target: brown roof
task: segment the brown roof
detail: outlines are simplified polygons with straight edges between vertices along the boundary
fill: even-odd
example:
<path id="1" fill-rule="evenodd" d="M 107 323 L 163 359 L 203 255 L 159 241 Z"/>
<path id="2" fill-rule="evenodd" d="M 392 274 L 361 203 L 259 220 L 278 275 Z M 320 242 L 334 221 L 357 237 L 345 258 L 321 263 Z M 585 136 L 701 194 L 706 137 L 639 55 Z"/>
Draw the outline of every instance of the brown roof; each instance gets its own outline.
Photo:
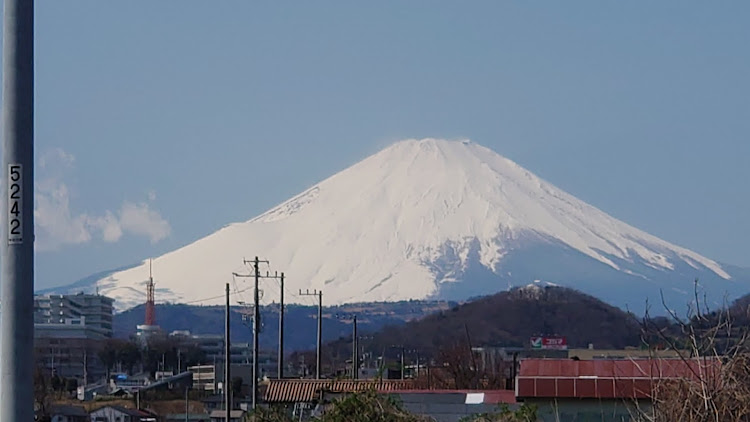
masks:
<path id="1" fill-rule="evenodd" d="M 698 379 L 700 374 L 707 374 L 714 379 L 720 369 L 720 361 L 713 359 L 636 359 L 614 360 L 583 361 L 552 359 L 528 359 L 522 361 L 517 381 L 517 396 L 529 398 L 533 397 L 606 398 L 649 398 L 656 382 L 661 380 L 680 379 Z"/>
<path id="2" fill-rule="evenodd" d="M 414 389 L 414 383 L 410 380 L 320 380 L 298 379 L 287 379 L 283 380 L 270 380 L 264 397 L 266 402 L 311 402 L 318 398 L 321 392 L 340 393 L 345 393 L 373 389 L 379 392 L 385 392 L 407 390 Z"/>

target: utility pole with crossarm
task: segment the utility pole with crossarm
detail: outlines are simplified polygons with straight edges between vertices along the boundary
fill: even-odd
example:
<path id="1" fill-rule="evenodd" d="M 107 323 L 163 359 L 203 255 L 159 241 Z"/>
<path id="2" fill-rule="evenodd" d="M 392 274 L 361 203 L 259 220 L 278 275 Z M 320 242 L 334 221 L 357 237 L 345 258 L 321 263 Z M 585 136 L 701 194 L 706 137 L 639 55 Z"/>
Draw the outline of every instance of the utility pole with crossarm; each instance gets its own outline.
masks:
<path id="1" fill-rule="evenodd" d="M 236 277 L 250 277 L 254 279 L 254 288 L 253 311 L 252 321 L 253 329 L 253 357 L 252 402 L 252 409 L 256 408 L 258 400 L 257 394 L 258 390 L 259 360 L 259 334 L 261 325 L 260 322 L 261 317 L 260 314 L 259 279 L 266 279 L 283 278 L 283 272 L 280 278 L 277 274 L 271 275 L 267 272 L 265 276 L 261 275 L 259 267 L 261 263 L 269 264 L 268 260 L 260 260 L 257 256 L 252 260 L 243 260 L 244 265 L 250 264 L 252 267 L 252 274 L 244 274 L 232 273 Z"/>
<path id="2" fill-rule="evenodd" d="M 321 379 L 321 359 L 322 337 L 322 291 L 313 290 L 312 292 L 308 290 L 304 291 L 300 290 L 299 295 L 302 296 L 317 296 L 318 298 L 317 340 L 316 355 L 316 379 Z"/>

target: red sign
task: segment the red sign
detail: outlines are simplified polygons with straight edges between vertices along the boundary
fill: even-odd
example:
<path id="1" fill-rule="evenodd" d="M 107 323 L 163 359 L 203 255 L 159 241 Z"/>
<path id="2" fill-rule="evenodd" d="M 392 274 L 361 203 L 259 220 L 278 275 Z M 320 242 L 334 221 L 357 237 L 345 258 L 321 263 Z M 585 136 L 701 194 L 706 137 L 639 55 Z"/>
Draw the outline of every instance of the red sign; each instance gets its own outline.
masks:
<path id="1" fill-rule="evenodd" d="M 567 350 L 567 342 L 565 337 L 531 337 L 531 349 L 546 349 Z"/>

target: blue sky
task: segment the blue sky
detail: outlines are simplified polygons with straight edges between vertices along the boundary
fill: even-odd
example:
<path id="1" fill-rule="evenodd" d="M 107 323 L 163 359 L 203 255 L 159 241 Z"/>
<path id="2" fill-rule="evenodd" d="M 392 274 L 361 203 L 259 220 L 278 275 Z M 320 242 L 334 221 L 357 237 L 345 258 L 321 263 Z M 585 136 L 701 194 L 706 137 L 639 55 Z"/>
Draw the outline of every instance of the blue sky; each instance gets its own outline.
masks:
<path id="1" fill-rule="evenodd" d="M 750 267 L 747 244 L 750 233 L 750 165 L 750 2 L 508 2 L 492 1 L 270 2 L 226 1 L 116 2 L 37 0 L 36 7 L 36 122 L 38 224 L 37 288 L 65 284 L 95 272 L 129 264 L 181 247 L 231 222 L 244 221 L 398 139 L 410 137 L 467 137 L 512 159 L 566 191 L 643 230 L 721 261 Z"/>

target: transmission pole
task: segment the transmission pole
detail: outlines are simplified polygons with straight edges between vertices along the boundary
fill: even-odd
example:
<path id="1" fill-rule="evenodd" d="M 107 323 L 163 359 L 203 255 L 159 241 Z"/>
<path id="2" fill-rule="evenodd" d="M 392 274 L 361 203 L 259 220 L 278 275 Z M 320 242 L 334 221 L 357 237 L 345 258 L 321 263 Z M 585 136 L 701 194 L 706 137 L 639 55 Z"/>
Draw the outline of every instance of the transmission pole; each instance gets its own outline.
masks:
<path id="1" fill-rule="evenodd" d="M 225 416 L 225 422 L 230 422 L 231 404 L 231 381 L 230 377 L 231 373 L 231 360 L 230 337 L 230 288 L 229 283 L 226 283 L 225 333 L 225 358 L 224 384 L 225 406 L 226 413 Z"/>
<path id="2" fill-rule="evenodd" d="M 280 292 L 279 325 L 278 355 L 277 362 L 278 366 L 277 371 L 277 375 L 278 379 L 283 379 L 283 371 L 284 367 L 283 363 L 284 359 L 284 272 L 282 272 L 280 278 Z"/>
<path id="3" fill-rule="evenodd" d="M 300 295 L 305 296 L 318 296 L 318 310 L 317 331 L 316 364 L 316 379 L 320 379 L 321 367 L 321 359 L 322 337 L 322 291 L 317 291 L 315 290 L 311 292 L 307 290 L 303 293 L 300 289 Z"/>
<path id="4" fill-rule="evenodd" d="M 0 248 L 2 317 L 0 324 L 1 345 L 0 350 L 0 421 L 30 421 L 34 419 L 33 390 L 33 347 L 34 332 L 33 319 L 34 261 L 34 219 L 33 215 L 34 195 L 33 165 L 34 122 L 34 0 L 4 0 L 2 64 L 2 142 L 2 198 L 2 237 Z"/>

